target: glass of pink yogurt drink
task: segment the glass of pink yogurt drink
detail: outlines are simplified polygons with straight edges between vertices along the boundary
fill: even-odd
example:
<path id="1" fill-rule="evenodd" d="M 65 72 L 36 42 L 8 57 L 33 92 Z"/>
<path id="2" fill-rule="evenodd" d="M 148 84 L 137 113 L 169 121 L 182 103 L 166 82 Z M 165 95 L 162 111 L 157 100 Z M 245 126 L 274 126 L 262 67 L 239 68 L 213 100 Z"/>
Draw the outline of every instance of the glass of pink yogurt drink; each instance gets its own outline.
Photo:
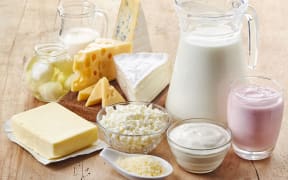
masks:
<path id="1" fill-rule="evenodd" d="M 284 104 L 283 91 L 276 81 L 266 77 L 256 76 L 252 77 L 252 76 L 234 81 L 232 84 L 228 99 L 227 109 L 228 125 L 232 133 L 232 146 L 235 153 L 243 159 L 252 160 L 259 160 L 264 159 L 270 156 L 276 144 L 280 129 L 283 114 Z"/>

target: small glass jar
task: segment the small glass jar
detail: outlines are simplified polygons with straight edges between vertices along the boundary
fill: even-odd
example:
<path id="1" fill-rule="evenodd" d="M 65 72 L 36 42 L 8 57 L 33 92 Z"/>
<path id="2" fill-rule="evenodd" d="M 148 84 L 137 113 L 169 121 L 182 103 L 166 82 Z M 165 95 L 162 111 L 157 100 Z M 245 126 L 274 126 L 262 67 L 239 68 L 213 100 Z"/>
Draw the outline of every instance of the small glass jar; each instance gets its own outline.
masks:
<path id="1" fill-rule="evenodd" d="M 70 91 L 71 84 L 73 77 L 73 72 L 72 68 L 73 64 L 73 61 L 62 44 L 58 43 L 42 43 L 44 44 L 39 44 L 34 47 L 34 55 L 26 65 L 25 68 L 25 81 L 29 89 L 36 98 L 41 101 L 48 102 L 58 101 L 62 97 Z"/>

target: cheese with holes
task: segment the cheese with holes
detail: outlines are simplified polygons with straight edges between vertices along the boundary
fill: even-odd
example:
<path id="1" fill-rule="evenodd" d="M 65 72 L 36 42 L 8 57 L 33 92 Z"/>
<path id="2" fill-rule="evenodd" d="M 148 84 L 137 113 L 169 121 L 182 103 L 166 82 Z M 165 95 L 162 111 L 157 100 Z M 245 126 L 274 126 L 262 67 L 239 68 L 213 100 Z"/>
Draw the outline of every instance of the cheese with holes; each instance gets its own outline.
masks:
<path id="1" fill-rule="evenodd" d="M 118 103 L 125 102 L 125 100 L 117 90 L 112 86 L 107 86 L 103 85 L 102 88 L 102 107 L 108 106 L 114 104 Z"/>
<path id="2" fill-rule="evenodd" d="M 118 103 L 125 102 L 125 100 L 120 94 L 114 87 L 109 85 L 109 83 L 107 79 L 103 79 L 102 86 L 101 85 L 102 101 L 102 107 L 103 107 L 114 104 Z"/>
<path id="3" fill-rule="evenodd" d="M 69 154 L 86 147 L 90 145 L 97 140 L 98 136 L 97 128 L 93 123 L 89 122 L 72 112 L 57 103 L 48 103 L 48 104 L 23 112 L 13 116 L 11 120 L 12 120 L 12 127 L 13 133 L 19 142 L 24 145 L 33 150 L 40 155 L 45 158 L 50 159 L 58 158 Z"/>
<path id="4" fill-rule="evenodd" d="M 169 84 L 171 75 L 171 64 L 168 59 L 168 55 L 164 53 L 135 53 L 133 54 L 123 54 L 115 56 L 114 59 L 116 65 L 117 75 L 117 81 L 122 90 L 129 101 L 143 101 L 150 102 Z"/>
<path id="5" fill-rule="evenodd" d="M 102 89 L 103 81 L 107 81 L 108 82 L 107 78 L 105 77 L 102 78 L 97 82 L 92 91 L 87 101 L 86 102 L 85 106 L 87 107 L 90 106 L 100 103 L 102 98 Z"/>
<path id="6" fill-rule="evenodd" d="M 81 101 L 86 100 L 88 99 L 92 91 L 95 86 L 94 84 L 78 92 L 77 99 L 77 101 Z"/>
<path id="7" fill-rule="evenodd" d="M 117 18 L 116 26 L 114 31 L 113 38 L 114 39 L 122 41 L 132 41 L 134 37 L 134 33 L 137 23 L 138 16 L 139 12 L 140 0 L 121 0 L 121 2 L 118 15 Z"/>
<path id="8" fill-rule="evenodd" d="M 73 70 L 77 75 L 77 76 L 72 83 L 71 90 L 75 92 L 83 89 L 97 82 L 100 78 L 106 76 L 109 80 L 113 80 L 116 78 L 116 74 L 115 65 L 113 60 L 113 56 L 118 54 L 125 53 L 130 53 L 132 49 L 131 43 L 127 42 L 123 42 L 115 40 L 109 39 L 98 39 L 92 43 L 88 45 L 85 49 L 79 51 L 74 57 Z"/>

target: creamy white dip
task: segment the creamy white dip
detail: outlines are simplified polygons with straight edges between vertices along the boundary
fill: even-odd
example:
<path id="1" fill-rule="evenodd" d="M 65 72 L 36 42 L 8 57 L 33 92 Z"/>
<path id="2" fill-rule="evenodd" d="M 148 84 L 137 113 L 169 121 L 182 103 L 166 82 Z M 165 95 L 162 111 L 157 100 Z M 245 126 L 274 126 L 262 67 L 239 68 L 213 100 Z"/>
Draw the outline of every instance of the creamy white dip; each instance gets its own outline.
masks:
<path id="1" fill-rule="evenodd" d="M 209 123 L 202 122 L 198 122 L 196 123 L 186 123 L 178 126 L 173 129 L 170 133 L 170 138 L 179 145 L 189 148 L 194 149 L 208 149 L 218 147 L 226 143 L 229 137 L 225 129 L 219 126 Z"/>

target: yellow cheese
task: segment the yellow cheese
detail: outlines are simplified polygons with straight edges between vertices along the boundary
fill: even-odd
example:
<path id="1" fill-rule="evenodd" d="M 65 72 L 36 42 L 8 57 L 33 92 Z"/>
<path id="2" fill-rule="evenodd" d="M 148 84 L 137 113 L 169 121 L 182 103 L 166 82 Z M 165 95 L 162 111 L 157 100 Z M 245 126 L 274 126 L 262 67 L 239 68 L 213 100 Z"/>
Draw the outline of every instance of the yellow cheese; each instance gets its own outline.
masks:
<path id="1" fill-rule="evenodd" d="M 116 26 L 114 31 L 113 38 L 114 39 L 122 41 L 128 41 L 132 42 L 134 37 L 134 33 L 137 23 L 138 16 L 139 12 L 140 1 L 138 0 L 121 0 L 120 8 L 119 11 L 117 19 Z"/>
<path id="2" fill-rule="evenodd" d="M 128 53 L 132 51 L 131 43 L 127 42 L 123 42 L 115 40 L 109 39 L 99 39 L 94 42 L 88 45 L 85 49 L 78 52 L 74 57 L 73 70 L 77 75 L 76 79 L 72 83 L 71 90 L 75 92 L 83 89 L 97 82 L 101 78 L 105 76 L 110 80 L 114 80 L 116 77 L 116 71 L 113 56 L 117 54 L 124 53 Z"/>
<path id="3" fill-rule="evenodd" d="M 13 116 L 12 119 L 12 129 L 15 136 L 21 143 L 28 147 L 32 149 L 43 157 L 48 159 L 52 159 L 61 157 L 69 154 L 86 147 L 90 145 L 97 140 L 98 136 L 97 131 L 97 127 L 93 124 L 89 122 L 72 112 L 60 105 L 56 103 L 48 103 L 48 104 L 23 112 Z"/>
<path id="4" fill-rule="evenodd" d="M 90 95 L 92 91 L 95 86 L 94 84 L 80 91 L 79 92 L 77 96 L 77 101 L 87 100 Z"/>
<path id="5" fill-rule="evenodd" d="M 124 102 L 125 102 L 125 100 L 117 90 L 112 86 L 110 86 L 108 81 L 103 81 L 102 88 L 102 107 L 103 107 L 117 103 Z"/>
<path id="6" fill-rule="evenodd" d="M 103 82 L 104 81 L 109 83 L 106 77 L 101 78 L 98 82 L 97 82 L 90 95 L 87 101 L 86 102 L 85 106 L 87 107 L 90 106 L 100 103 L 102 98 L 102 92 L 101 94 L 102 90 Z"/>

